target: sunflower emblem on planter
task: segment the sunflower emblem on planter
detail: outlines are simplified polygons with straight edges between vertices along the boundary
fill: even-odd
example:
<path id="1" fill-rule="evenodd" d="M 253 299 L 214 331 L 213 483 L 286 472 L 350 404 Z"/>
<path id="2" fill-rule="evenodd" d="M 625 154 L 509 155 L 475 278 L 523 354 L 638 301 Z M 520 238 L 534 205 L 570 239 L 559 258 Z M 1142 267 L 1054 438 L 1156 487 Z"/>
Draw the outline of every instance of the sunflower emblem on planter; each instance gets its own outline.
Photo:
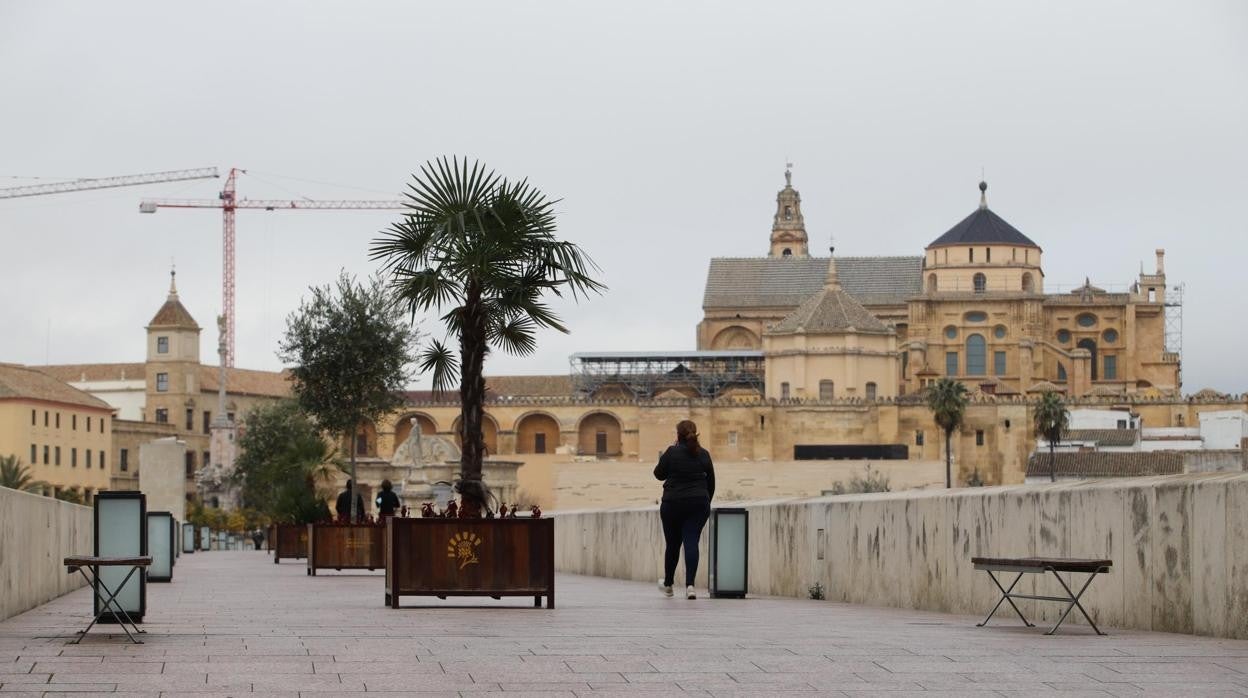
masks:
<path id="1" fill-rule="evenodd" d="M 448 542 L 448 558 L 458 561 L 461 570 L 469 564 L 478 564 L 479 560 L 476 553 L 476 548 L 483 542 L 476 534 L 469 532 L 461 532 L 453 535 Z"/>

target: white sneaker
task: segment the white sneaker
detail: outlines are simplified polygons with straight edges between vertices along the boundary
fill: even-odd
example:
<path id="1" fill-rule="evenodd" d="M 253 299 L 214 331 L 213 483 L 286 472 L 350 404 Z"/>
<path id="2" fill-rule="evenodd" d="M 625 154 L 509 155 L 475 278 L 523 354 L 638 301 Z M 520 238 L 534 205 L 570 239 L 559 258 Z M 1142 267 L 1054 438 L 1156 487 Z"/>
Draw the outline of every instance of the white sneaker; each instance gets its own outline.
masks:
<path id="1" fill-rule="evenodd" d="M 687 586 L 686 593 L 686 598 L 691 600 L 696 599 L 696 595 L 695 590 L 693 586 Z"/>
<path id="2" fill-rule="evenodd" d="M 661 577 L 658 581 L 658 586 L 661 592 L 667 597 L 673 597 L 673 587 L 669 585 L 664 585 L 664 581 Z"/>

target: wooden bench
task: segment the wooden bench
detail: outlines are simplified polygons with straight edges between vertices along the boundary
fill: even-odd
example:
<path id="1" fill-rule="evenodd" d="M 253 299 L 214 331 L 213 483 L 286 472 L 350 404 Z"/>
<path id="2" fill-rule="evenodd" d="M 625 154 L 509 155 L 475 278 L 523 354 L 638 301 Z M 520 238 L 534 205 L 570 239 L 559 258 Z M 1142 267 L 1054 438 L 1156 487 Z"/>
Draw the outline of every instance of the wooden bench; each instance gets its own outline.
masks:
<path id="1" fill-rule="evenodd" d="M 986 571 L 1002 595 L 988 616 L 977 627 L 986 625 L 1003 603 L 1007 601 L 1027 627 L 1034 627 L 1014 603 L 1012 599 L 1025 599 L 1066 603 L 1067 607 L 1055 625 L 1046 634 L 1054 634 L 1072 610 L 1077 607 L 1098 635 L 1106 635 L 1096 625 L 1090 616 L 1080 603 L 1080 599 L 1098 574 L 1109 573 L 1113 561 L 1105 559 L 1050 558 L 1046 557 L 1004 558 L 972 557 L 974 569 Z M 1051 572 L 1067 596 L 1050 596 L 1013 593 L 1013 589 L 1025 574 L 1045 574 Z M 1061 576 L 1061 572 L 1089 574 L 1088 578 L 1076 594 L 1071 588 Z M 1017 577 L 1006 589 L 993 572 L 1017 573 Z"/>

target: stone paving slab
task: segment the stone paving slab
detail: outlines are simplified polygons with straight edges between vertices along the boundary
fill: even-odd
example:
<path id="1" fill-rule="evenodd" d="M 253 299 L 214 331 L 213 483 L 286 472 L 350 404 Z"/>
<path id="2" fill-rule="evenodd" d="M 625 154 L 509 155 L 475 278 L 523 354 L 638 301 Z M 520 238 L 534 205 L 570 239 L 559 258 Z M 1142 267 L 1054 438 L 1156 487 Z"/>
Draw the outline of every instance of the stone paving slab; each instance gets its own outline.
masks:
<path id="1" fill-rule="evenodd" d="M 376 693 L 393 696 L 655 696 L 659 695 L 738 696 L 1053 695 L 1102 696 L 1248 695 L 1248 642 L 1110 629 L 1108 638 L 1095 636 L 1086 626 L 1066 625 L 1058 636 L 1008 623 L 976 629 L 978 618 L 792 599 L 763 598 L 736 600 L 664 598 L 651 585 L 577 576 L 559 576 L 559 609 L 533 609 L 527 599 L 404 600 L 413 606 L 395 610 L 385 607 L 381 573 L 306 575 L 300 562 L 274 565 L 268 554 L 251 552 L 208 552 L 181 557 L 171 584 L 149 584 L 145 645 L 130 645 L 114 626 L 96 627 L 81 645 L 66 644 L 89 620 L 91 593 L 85 588 L 0 624 L 0 696 L 236 696 L 249 693 L 285 697 Z"/>

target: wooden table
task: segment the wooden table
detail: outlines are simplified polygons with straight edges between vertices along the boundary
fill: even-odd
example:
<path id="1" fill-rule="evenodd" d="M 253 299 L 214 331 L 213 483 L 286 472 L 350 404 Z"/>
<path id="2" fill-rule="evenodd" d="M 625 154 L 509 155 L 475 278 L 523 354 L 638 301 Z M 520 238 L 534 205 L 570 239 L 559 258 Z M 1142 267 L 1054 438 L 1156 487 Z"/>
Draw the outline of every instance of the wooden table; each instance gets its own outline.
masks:
<path id="1" fill-rule="evenodd" d="M 1050 635 L 1055 633 L 1073 608 L 1077 607 L 1098 635 L 1105 635 L 1097 626 L 1080 603 L 1080 598 L 1090 585 L 1097 574 L 1108 573 L 1112 565 L 1112 560 L 1102 559 L 1051 558 L 1044 557 L 1003 558 L 973 557 L 972 562 L 976 570 L 985 570 L 1003 595 L 984 621 L 976 625 L 980 628 L 987 624 L 1003 602 L 1008 602 L 1027 627 L 1034 627 L 1014 603 L 1012 599 L 1025 599 L 1066 603 L 1067 607 L 1053 628 L 1045 634 Z M 1045 574 L 1051 572 L 1066 593 L 1066 596 L 1052 596 L 1017 594 L 1012 591 L 1024 574 Z M 1060 576 L 1061 572 L 1089 574 L 1088 578 L 1076 595 Z M 1018 573 L 1008 589 L 1004 588 L 993 572 Z"/>
<path id="2" fill-rule="evenodd" d="M 115 601 L 116 597 L 137 571 L 152 565 L 152 556 L 119 557 L 71 556 L 64 559 L 67 571 L 71 575 L 76 571 L 80 573 L 91 587 L 96 597 L 101 603 L 100 609 L 91 622 L 71 644 L 78 644 L 89 630 L 107 613 L 111 612 L 133 643 L 142 644 L 130 631 L 131 626 L 137 635 L 144 633 L 119 603 Z M 130 571 L 116 587 L 110 590 L 99 574 L 98 568 L 111 566 L 130 567 Z"/>

